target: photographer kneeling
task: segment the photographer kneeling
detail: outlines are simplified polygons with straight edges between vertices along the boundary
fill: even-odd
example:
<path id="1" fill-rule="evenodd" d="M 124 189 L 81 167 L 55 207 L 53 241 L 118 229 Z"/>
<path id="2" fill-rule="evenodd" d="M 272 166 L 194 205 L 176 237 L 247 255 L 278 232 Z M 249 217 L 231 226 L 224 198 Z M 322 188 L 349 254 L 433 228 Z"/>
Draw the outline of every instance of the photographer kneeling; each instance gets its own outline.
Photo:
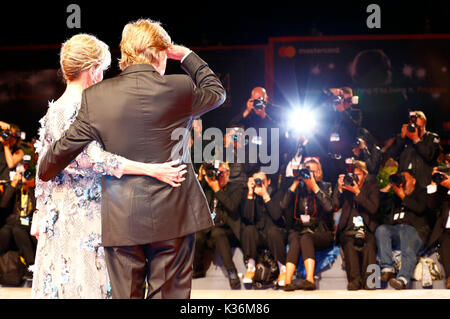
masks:
<path id="1" fill-rule="evenodd" d="M 415 177 L 411 171 L 401 171 L 400 174 L 394 174 L 390 176 L 390 184 L 381 190 L 382 193 L 387 193 L 392 187 L 396 196 L 393 197 L 389 206 L 389 211 L 384 220 L 384 224 L 379 226 L 375 233 L 382 271 L 381 280 L 389 283 L 394 288 L 398 290 L 405 289 L 413 274 L 417 261 L 419 252 L 424 248 L 430 229 L 427 219 L 426 193 L 425 189 L 418 184 Z M 401 269 L 395 278 L 395 273 L 394 262 L 392 253 L 394 249 L 401 249 Z"/>
<path id="2" fill-rule="evenodd" d="M 226 268 L 231 288 L 236 288 L 240 286 L 240 281 L 237 274 L 236 268 L 232 259 L 232 253 L 231 246 L 239 246 L 240 228 L 241 221 L 239 215 L 238 207 L 245 195 L 245 187 L 240 183 L 229 183 L 230 169 L 227 162 L 222 162 L 217 169 L 211 164 L 204 163 L 200 168 L 199 173 L 199 178 L 210 208 L 213 220 L 215 225 L 212 228 L 196 233 L 196 242 L 194 260 L 194 278 L 204 277 L 207 266 L 205 263 L 205 250 L 209 248 L 216 248 L 222 258 L 225 268 Z"/>
<path id="3" fill-rule="evenodd" d="M 35 179 L 31 172 L 22 166 L 18 166 L 16 174 L 10 184 L 6 186 L 3 196 L 0 199 L 0 207 L 5 209 L 7 213 L 6 222 L 0 229 L 0 255 L 12 249 L 18 249 L 21 256 L 24 257 L 27 266 L 33 265 L 35 260 L 36 246 L 36 239 L 30 235 L 30 231 L 33 214 L 36 209 L 36 199 L 34 193 L 35 183 Z"/>
<path id="4" fill-rule="evenodd" d="M 331 184 L 322 181 L 323 175 L 321 165 L 318 159 L 310 157 L 305 159 L 303 169 L 294 169 L 293 171 L 295 178 L 291 186 L 284 196 L 281 202 L 281 208 L 285 209 L 289 248 L 287 255 L 286 272 L 286 277 L 284 291 L 292 291 L 296 289 L 315 290 L 316 288 L 314 281 L 315 259 L 315 250 L 321 250 L 329 248 L 333 245 L 334 239 L 332 231 L 333 222 L 332 217 L 333 206 L 332 203 L 332 189 Z M 291 282 L 300 257 L 301 253 L 306 271 L 306 280 L 301 280 L 295 284 Z"/>
<path id="5" fill-rule="evenodd" d="M 339 175 L 338 182 L 333 194 L 333 204 L 335 208 L 342 208 L 342 213 L 338 224 L 336 237 L 340 244 L 343 250 L 348 283 L 347 290 L 371 289 L 367 284 L 367 277 L 371 274 L 367 272 L 367 267 L 372 264 L 376 264 L 376 243 L 374 233 L 377 226 L 376 215 L 379 205 L 379 193 L 378 186 L 375 181 L 367 179 L 368 173 L 365 162 L 356 161 L 352 164 L 353 168 L 352 173 L 343 174 Z M 359 254 L 362 254 L 362 266 L 360 263 Z"/>

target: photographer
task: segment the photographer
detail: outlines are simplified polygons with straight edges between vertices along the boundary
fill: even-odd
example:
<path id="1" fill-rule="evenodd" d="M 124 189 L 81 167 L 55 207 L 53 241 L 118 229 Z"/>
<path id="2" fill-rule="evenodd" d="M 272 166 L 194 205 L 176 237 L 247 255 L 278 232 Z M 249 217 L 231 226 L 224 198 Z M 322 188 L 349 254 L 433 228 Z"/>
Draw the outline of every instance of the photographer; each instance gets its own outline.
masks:
<path id="1" fill-rule="evenodd" d="M 432 247 L 436 242 L 440 246 L 439 251 L 447 279 L 446 282 L 446 288 L 450 290 L 450 189 L 450 178 L 448 175 L 448 168 L 446 173 L 440 173 L 436 167 L 433 170 L 432 180 L 431 184 L 427 187 L 427 201 L 428 207 L 432 210 L 439 209 L 439 211 L 435 225 L 429 239 L 427 247 Z"/>
<path id="2" fill-rule="evenodd" d="M 384 224 L 379 226 L 376 230 L 376 238 L 380 263 L 382 270 L 381 280 L 389 283 L 394 288 L 398 290 L 405 289 L 410 280 L 416 265 L 419 252 L 423 249 L 429 234 L 430 229 L 427 219 L 426 192 L 424 188 L 419 185 L 412 171 L 407 170 L 390 176 L 390 184 L 381 190 L 382 193 L 388 193 L 392 187 L 396 196 L 392 198 L 389 206 L 390 208 L 384 219 Z M 395 249 L 401 249 L 401 268 L 396 277 L 392 252 Z"/>
<path id="3" fill-rule="evenodd" d="M 271 182 L 263 172 L 258 172 L 248 179 L 248 192 L 247 197 L 244 201 L 241 214 L 243 224 L 241 234 L 241 243 L 247 268 L 247 272 L 244 277 L 243 283 L 252 283 L 255 273 L 258 248 L 268 248 L 277 262 L 280 273 L 278 280 L 280 286 L 284 285 L 283 279 L 285 274 L 286 252 L 286 246 L 285 241 L 286 233 L 284 228 L 285 224 L 280 205 L 283 195 L 281 191 L 275 192 L 270 186 Z"/>
<path id="4" fill-rule="evenodd" d="M 347 288 L 349 290 L 370 289 L 367 284 L 367 276 L 371 274 L 367 272 L 367 267 L 372 264 L 376 264 L 376 249 L 374 233 L 377 226 L 376 215 L 379 205 L 379 195 L 378 186 L 374 180 L 367 179 L 368 173 L 365 162 L 355 161 L 352 165 L 352 173 L 343 174 L 339 175 L 337 185 L 333 193 L 333 206 L 336 208 L 342 208 L 342 213 L 338 224 L 336 236 L 343 250 L 348 283 Z M 360 264 L 359 254 L 362 254 L 362 264 Z"/>
<path id="5" fill-rule="evenodd" d="M 20 145 L 20 135 L 19 137 L 20 128 L 14 124 L 10 124 L 0 121 L 0 143 L 3 145 L 0 148 L 0 180 L 9 180 L 10 178 L 9 172 L 17 166 L 17 164 L 21 162 L 24 155 L 24 152 Z"/>
<path id="6" fill-rule="evenodd" d="M 410 112 L 410 123 L 402 125 L 401 133 L 397 135 L 393 143 L 386 151 L 386 158 L 392 157 L 399 162 L 399 171 L 411 170 L 415 176 L 418 185 L 425 187 L 430 184 L 432 167 L 437 166 L 437 159 L 441 151 L 440 140 L 438 135 L 426 130 L 426 117 L 424 113 L 420 111 Z"/>
<path id="7" fill-rule="evenodd" d="M 212 228 L 196 233 L 196 241 L 194 261 L 194 278 L 204 277 L 208 265 L 205 265 L 205 250 L 216 248 L 221 256 L 228 275 L 231 288 L 238 288 L 240 283 L 235 266 L 232 259 L 232 253 L 231 246 L 239 247 L 240 229 L 241 224 L 238 207 L 245 195 L 245 187 L 240 183 L 229 183 L 230 171 L 228 164 L 222 161 L 216 170 L 212 165 L 204 164 L 200 167 L 199 174 L 199 179 L 206 196 L 215 225 Z"/>
<path id="8" fill-rule="evenodd" d="M 359 160 L 365 162 L 367 167 L 368 172 L 370 175 L 377 176 L 379 168 L 381 164 L 382 158 L 382 153 L 380 148 L 375 144 L 375 140 L 371 134 L 365 129 L 363 128 L 359 130 L 356 142 L 353 146 L 352 151 L 358 161 Z"/>
<path id="9" fill-rule="evenodd" d="M 333 88 L 329 90 L 328 95 L 331 100 L 332 112 L 330 112 L 328 102 L 323 113 L 327 115 L 326 123 L 333 123 L 327 135 L 329 137 L 328 146 L 328 153 L 332 160 L 331 162 L 330 175 L 327 177 L 334 181 L 340 173 L 345 169 L 344 159 L 352 156 L 352 145 L 356 139 L 358 131 L 362 123 L 362 112 L 359 106 L 359 102 L 358 97 L 353 95 L 353 90 L 349 87 L 343 87 L 341 88 Z"/>
<path id="10" fill-rule="evenodd" d="M 309 157 L 304 160 L 304 169 L 294 169 L 295 178 L 291 186 L 284 196 L 281 202 L 281 208 L 285 210 L 286 222 L 286 228 L 288 232 L 288 237 L 289 249 L 287 254 L 286 275 L 284 290 L 291 291 L 296 289 L 315 290 L 316 288 L 314 281 L 315 257 L 315 251 L 329 248 L 333 245 L 334 239 L 332 231 L 333 222 L 332 217 L 333 206 L 332 203 L 332 189 L 331 184 L 322 181 L 323 175 L 321 165 L 318 159 L 313 157 Z M 302 280 L 297 284 L 292 283 L 293 276 L 300 258 L 300 254 L 302 254 L 306 272 L 306 280 Z"/>
<path id="11" fill-rule="evenodd" d="M 0 199 L 0 206 L 7 213 L 5 225 L 0 230 L 0 253 L 4 253 L 9 250 L 18 248 L 20 255 L 24 257 L 25 261 L 28 266 L 34 264 L 36 249 L 36 241 L 30 234 L 30 230 L 33 214 L 36 208 L 36 201 L 34 193 L 35 182 L 34 175 L 27 175 L 23 166 L 19 166 L 15 175 L 10 184 L 6 186 L 3 196 Z"/>

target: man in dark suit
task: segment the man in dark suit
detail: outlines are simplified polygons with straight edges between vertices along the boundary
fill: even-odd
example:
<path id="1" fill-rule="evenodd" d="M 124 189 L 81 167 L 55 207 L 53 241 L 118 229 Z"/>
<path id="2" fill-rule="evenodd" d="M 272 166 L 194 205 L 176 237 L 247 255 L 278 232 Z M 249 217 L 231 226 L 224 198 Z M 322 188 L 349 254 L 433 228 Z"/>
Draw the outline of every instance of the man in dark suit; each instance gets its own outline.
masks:
<path id="1" fill-rule="evenodd" d="M 439 250 L 447 279 L 446 282 L 446 288 L 450 290 L 450 189 L 450 177 L 444 173 L 445 179 L 438 186 L 433 181 L 427 188 L 427 203 L 429 208 L 433 210 L 439 208 L 438 217 L 428 242 L 428 246 L 433 246 L 437 241 L 440 246 L 440 250 Z M 432 172 L 435 173 L 436 169 Z"/>
<path id="2" fill-rule="evenodd" d="M 365 163 L 360 161 L 355 161 L 354 176 L 358 177 L 350 183 L 344 181 L 344 175 L 340 175 L 335 189 L 333 195 L 333 207 L 343 209 L 338 224 L 336 236 L 343 250 L 348 283 L 347 290 L 372 289 L 367 284 L 367 277 L 371 274 L 367 272 L 367 267 L 372 264 L 376 264 L 376 242 L 374 233 L 377 226 L 376 214 L 379 206 L 379 195 L 378 186 L 373 178 L 368 178 L 368 171 Z M 362 264 L 360 264 L 359 257 L 360 252 L 362 256 Z"/>
<path id="3" fill-rule="evenodd" d="M 118 77 L 106 80 L 84 91 L 78 117 L 62 139 L 56 142 L 42 160 L 38 177 L 47 182 L 63 169 L 93 140 L 99 141 L 107 151 L 138 161 L 148 163 L 163 162 L 180 157 L 188 166 L 186 179 L 179 188 L 172 188 L 154 178 L 143 176 L 124 176 L 120 180 L 110 176 L 104 176 L 102 182 L 102 241 L 105 251 L 113 298 L 143 298 L 145 294 L 145 279 L 147 275 L 148 287 L 147 298 L 190 298 L 195 232 L 214 226 L 207 203 L 189 160 L 188 142 L 193 119 L 221 105 L 225 99 L 225 91 L 219 79 L 202 59 L 185 47 L 173 45 L 167 32 L 156 22 L 141 19 L 126 25 L 122 33 L 120 66 L 123 71 Z M 181 61 L 181 66 L 189 75 L 164 75 L 167 58 Z"/>

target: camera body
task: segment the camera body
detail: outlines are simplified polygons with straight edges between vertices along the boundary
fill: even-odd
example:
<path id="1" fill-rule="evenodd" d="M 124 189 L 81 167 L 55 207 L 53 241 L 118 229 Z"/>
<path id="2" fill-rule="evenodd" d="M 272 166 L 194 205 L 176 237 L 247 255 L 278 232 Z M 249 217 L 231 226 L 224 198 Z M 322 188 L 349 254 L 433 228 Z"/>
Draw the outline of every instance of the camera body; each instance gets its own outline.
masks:
<path id="1" fill-rule="evenodd" d="M 0 129 L 0 137 L 5 141 L 7 141 L 13 137 L 19 139 L 25 139 L 25 133 L 23 132 L 13 132 L 10 130 L 9 129 L 3 130 Z"/>
<path id="2" fill-rule="evenodd" d="M 223 173 L 219 171 L 214 162 L 204 162 L 203 166 L 205 170 L 206 174 L 207 177 L 212 180 L 218 179 Z"/>
<path id="3" fill-rule="evenodd" d="M 362 249 L 365 243 L 366 239 L 366 230 L 363 219 L 361 216 L 355 216 L 357 217 L 353 217 L 353 223 L 354 225 L 353 230 L 354 234 L 353 236 L 354 240 L 354 244 L 357 249 Z"/>
<path id="4" fill-rule="evenodd" d="M 31 180 L 36 176 L 31 168 L 31 156 L 29 155 L 24 155 L 23 158 L 22 162 L 24 167 L 23 177 L 27 180 Z"/>
<path id="5" fill-rule="evenodd" d="M 431 178 L 434 183 L 439 184 L 447 178 L 447 175 L 450 171 L 450 168 L 440 168 L 438 172 L 434 173 Z M 445 172 L 446 174 L 444 174 Z"/>
<path id="6" fill-rule="evenodd" d="M 293 167 L 293 174 L 294 178 L 301 180 L 304 179 L 310 179 L 311 177 L 311 173 L 308 167 L 306 167 L 302 164 L 298 164 L 294 166 Z"/>
<path id="7" fill-rule="evenodd" d="M 417 130 L 418 130 L 419 137 L 421 134 L 420 128 L 417 124 L 417 116 L 416 112 L 410 112 L 409 115 L 409 124 L 407 127 L 407 131 L 413 133 Z"/>
<path id="8" fill-rule="evenodd" d="M 405 185 L 405 179 L 403 175 L 399 173 L 395 173 L 397 174 L 390 175 L 389 178 L 389 183 L 398 187 L 402 186 L 400 185 Z"/>
<path id="9" fill-rule="evenodd" d="M 267 102 L 261 97 L 262 98 L 254 99 L 253 102 L 253 107 L 258 110 L 262 110 L 265 105 L 267 105 Z"/>
<path id="10" fill-rule="evenodd" d="M 344 177 L 344 180 L 343 178 L 344 185 L 352 186 L 354 181 L 356 183 L 360 182 L 358 176 L 354 174 L 354 169 L 355 167 L 353 158 L 347 158 L 345 161 L 345 162 L 347 166 L 347 172 Z"/>

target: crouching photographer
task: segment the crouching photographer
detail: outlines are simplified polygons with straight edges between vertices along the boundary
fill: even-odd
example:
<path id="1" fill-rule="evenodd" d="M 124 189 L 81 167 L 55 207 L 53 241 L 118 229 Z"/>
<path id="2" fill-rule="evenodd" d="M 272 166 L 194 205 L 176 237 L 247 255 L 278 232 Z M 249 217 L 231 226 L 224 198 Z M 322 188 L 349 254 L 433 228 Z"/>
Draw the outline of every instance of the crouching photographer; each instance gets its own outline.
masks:
<path id="1" fill-rule="evenodd" d="M 14 124 L 10 124 L 0 121 L 0 143 L 2 144 L 0 148 L 0 181 L 9 181 L 10 177 L 9 172 L 13 169 L 23 160 L 24 152 L 20 145 L 21 137 L 20 128 Z"/>
<path id="2" fill-rule="evenodd" d="M 360 161 L 353 161 L 349 164 L 348 173 L 339 175 L 337 185 L 333 193 L 333 206 L 336 208 L 342 208 L 341 216 L 338 224 L 336 236 L 343 250 L 348 283 L 347 290 L 373 289 L 367 285 L 367 277 L 371 274 L 367 272 L 367 267 L 372 264 L 376 264 L 376 243 L 374 233 L 377 226 L 376 214 L 379 206 L 379 193 L 378 186 L 375 181 L 371 179 L 367 179 L 368 173 L 365 163 Z M 362 255 L 362 262 L 360 265 L 360 260 L 359 255 Z"/>
<path id="3" fill-rule="evenodd" d="M 323 176 L 322 169 L 319 159 L 314 157 L 309 157 L 304 160 L 303 168 L 298 168 L 293 164 L 294 181 L 281 202 L 281 208 L 285 210 L 286 222 L 286 228 L 288 232 L 288 237 L 289 249 L 287 254 L 286 277 L 284 291 L 292 291 L 297 289 L 312 290 L 316 289 L 314 281 L 315 259 L 315 251 L 329 248 L 333 245 L 334 239 L 332 231 L 333 222 L 332 217 L 333 206 L 332 203 L 332 189 L 331 184 L 322 181 Z M 301 253 L 306 271 L 306 280 L 299 280 L 295 284 L 291 282 L 300 257 Z"/>
<path id="4" fill-rule="evenodd" d="M 237 182 L 229 182 L 230 170 L 228 163 L 224 162 L 221 163 L 217 162 L 217 167 L 210 163 L 203 163 L 199 171 L 199 179 L 206 196 L 215 225 L 212 228 L 196 233 L 196 242 L 194 260 L 194 278 L 204 277 L 206 270 L 209 265 L 210 260 L 207 256 L 206 251 L 216 248 L 222 259 L 227 272 L 231 288 L 235 288 L 240 287 L 240 281 L 237 274 L 236 268 L 232 259 L 232 246 L 239 246 L 240 228 L 241 221 L 239 215 L 238 207 L 245 195 L 245 186 Z"/>
<path id="5" fill-rule="evenodd" d="M 24 158 L 24 165 L 19 165 L 11 183 L 6 185 L 4 193 L 0 200 L 0 206 L 7 213 L 5 225 L 0 230 L 0 254 L 10 250 L 19 250 L 20 255 L 24 257 L 25 261 L 28 266 L 34 264 L 36 248 L 36 240 L 30 235 L 30 231 L 33 214 L 36 208 L 36 201 L 34 193 L 35 182 L 34 173 L 27 167 L 27 163 L 31 158 L 27 154 Z"/>
<path id="6" fill-rule="evenodd" d="M 439 252 L 444 269 L 447 278 L 446 283 L 446 288 L 450 290 L 450 182 L 449 169 L 440 170 L 434 167 L 432 177 L 432 183 L 427 188 L 427 201 L 428 207 L 432 210 L 439 209 L 436 223 L 430 236 L 427 247 L 431 247 L 437 242 L 439 246 Z"/>
<path id="7" fill-rule="evenodd" d="M 384 219 L 384 224 L 379 226 L 375 232 L 380 261 L 380 265 L 382 269 L 381 280 L 389 283 L 394 288 L 398 290 L 405 289 L 413 274 L 417 261 L 419 253 L 424 247 L 430 231 L 426 214 L 427 210 L 425 189 L 419 185 L 412 171 L 401 171 L 390 176 L 390 184 L 381 190 L 382 193 L 388 193 L 392 187 L 395 194 L 390 201 L 388 213 Z M 394 249 L 400 249 L 401 253 L 401 267 L 399 273 L 395 276 L 394 262 L 392 253 Z"/>

